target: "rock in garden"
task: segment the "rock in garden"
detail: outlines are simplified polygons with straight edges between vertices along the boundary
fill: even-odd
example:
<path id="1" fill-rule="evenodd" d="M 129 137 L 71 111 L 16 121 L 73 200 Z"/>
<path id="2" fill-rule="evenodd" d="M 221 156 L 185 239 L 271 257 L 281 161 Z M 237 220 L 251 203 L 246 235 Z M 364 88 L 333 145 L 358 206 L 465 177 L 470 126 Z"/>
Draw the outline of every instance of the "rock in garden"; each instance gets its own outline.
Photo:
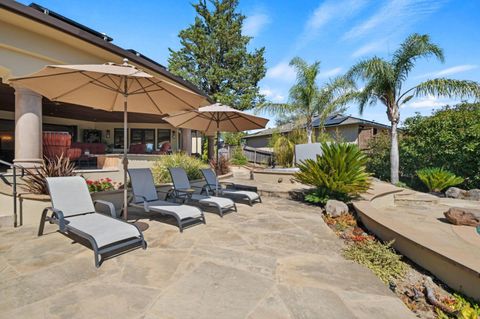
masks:
<path id="1" fill-rule="evenodd" d="M 468 191 L 467 192 L 467 199 L 472 200 L 480 201 L 480 189 L 472 189 Z"/>
<path id="2" fill-rule="evenodd" d="M 477 226 L 480 225 L 480 210 L 463 208 L 457 207 L 452 207 L 446 212 L 444 214 L 447 220 L 451 223 L 455 225 Z"/>
<path id="3" fill-rule="evenodd" d="M 347 205 L 344 203 L 340 201 L 334 200 L 328 200 L 326 204 L 325 209 L 327 214 L 333 217 L 337 217 L 341 215 L 341 214 L 348 213 L 349 210 Z"/>
<path id="4" fill-rule="evenodd" d="M 462 189 L 455 187 L 449 187 L 445 193 L 445 196 L 449 198 L 455 198 L 462 199 L 465 197 L 466 193 L 466 191 Z"/>

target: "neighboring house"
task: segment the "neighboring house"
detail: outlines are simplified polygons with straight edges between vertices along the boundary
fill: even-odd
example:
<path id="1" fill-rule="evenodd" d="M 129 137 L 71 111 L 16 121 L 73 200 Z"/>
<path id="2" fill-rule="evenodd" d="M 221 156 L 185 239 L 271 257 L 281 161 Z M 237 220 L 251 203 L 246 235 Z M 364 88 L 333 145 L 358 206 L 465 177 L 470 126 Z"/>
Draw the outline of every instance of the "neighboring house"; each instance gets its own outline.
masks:
<path id="1" fill-rule="evenodd" d="M 26 166 L 35 165 L 41 162 L 44 154 L 42 148 L 42 132 L 49 131 L 69 132 L 78 150 L 89 149 L 85 154 L 91 154 L 94 148 L 96 154 L 121 152 L 125 138 L 123 134 L 123 115 L 118 112 L 108 112 L 71 104 L 52 102 L 30 90 L 9 85 L 10 78 L 28 75 L 50 64 L 93 64 L 110 62 L 121 63 L 125 57 L 134 65 L 152 74 L 170 81 L 186 89 L 205 96 L 198 88 L 181 78 L 170 73 L 165 67 L 134 50 L 121 48 L 113 43 L 112 38 L 35 4 L 27 6 L 11 0 L 0 0 L 0 159 Z M 164 153 L 166 149 L 171 150 L 182 149 L 188 153 L 201 151 L 200 142 L 195 132 L 187 129 L 177 129 L 162 120 L 162 116 L 134 113 L 129 114 L 129 131 L 126 139 L 131 151 L 138 152 Z"/>
<path id="2" fill-rule="evenodd" d="M 381 132 L 387 132 L 390 128 L 390 126 L 358 118 L 351 116 L 339 115 L 335 115 L 327 118 L 325 122 L 325 132 L 331 135 L 333 138 L 342 140 L 342 141 L 356 144 L 362 149 L 366 148 L 370 139 L 374 136 Z M 287 134 L 295 129 L 295 124 L 290 123 L 274 128 L 266 129 L 244 137 L 247 146 L 258 148 L 264 148 L 269 147 L 269 142 L 273 133 L 277 132 L 283 134 Z M 319 135 L 320 131 L 318 118 L 314 120 L 313 124 L 315 135 L 315 140 Z"/>

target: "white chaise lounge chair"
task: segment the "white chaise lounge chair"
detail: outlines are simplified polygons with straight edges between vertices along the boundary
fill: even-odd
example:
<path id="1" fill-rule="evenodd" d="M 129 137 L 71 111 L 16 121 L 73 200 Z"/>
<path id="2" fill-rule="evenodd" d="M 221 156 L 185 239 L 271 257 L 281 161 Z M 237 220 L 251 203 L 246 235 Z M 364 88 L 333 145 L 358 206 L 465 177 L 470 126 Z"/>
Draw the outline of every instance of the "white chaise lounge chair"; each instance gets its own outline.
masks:
<path id="1" fill-rule="evenodd" d="M 239 199 L 248 200 L 250 207 L 255 201 L 262 202 L 260 195 L 256 192 L 247 190 L 236 189 L 236 185 L 234 183 L 222 182 L 219 181 L 218 178 L 213 170 L 209 168 L 205 169 L 200 169 L 205 179 L 206 183 L 203 187 L 202 192 L 206 192 L 206 194 L 213 194 L 218 196 L 222 196 L 229 197 L 235 199 Z M 224 184 L 227 188 L 222 187 Z"/>
<path id="2" fill-rule="evenodd" d="M 150 169 L 138 168 L 140 169 L 129 169 L 128 172 L 131 183 L 133 196 L 132 200 L 129 204 L 129 206 L 141 208 L 146 212 L 151 212 L 174 217 L 178 224 L 180 232 L 183 232 L 184 226 L 193 224 L 199 222 L 206 223 L 206 222 L 203 212 L 197 207 L 187 205 L 183 205 L 162 200 L 158 196 L 158 194 L 154 184 L 153 176 Z"/>
<path id="3" fill-rule="evenodd" d="M 216 207 L 218 210 L 220 216 L 223 217 L 224 213 L 231 210 L 237 211 L 236 205 L 231 199 L 227 198 L 212 196 L 207 196 L 196 193 L 192 187 L 189 181 L 186 173 L 183 168 L 168 168 L 172 179 L 173 184 L 173 188 L 170 193 L 173 198 L 182 200 L 184 204 L 185 203 L 192 202 L 196 202 L 200 204 L 205 206 Z"/>
<path id="4" fill-rule="evenodd" d="M 51 199 L 52 206 L 44 209 L 42 215 L 39 228 L 38 236 L 43 235 L 45 221 L 59 225 L 59 231 L 66 234 L 72 233 L 89 241 L 94 252 L 95 261 L 95 265 L 98 269 L 101 263 L 100 258 L 102 254 L 115 251 L 119 251 L 123 248 L 136 248 L 141 247 L 146 250 L 146 243 L 140 230 L 133 224 L 128 223 L 117 218 L 115 209 L 112 203 L 98 200 L 93 203 L 85 180 L 79 176 L 73 176 L 69 177 L 52 177 L 46 179 Z M 95 212 L 95 204 L 102 204 L 108 208 L 112 217 Z M 47 216 L 49 211 L 52 212 L 51 216 Z"/>

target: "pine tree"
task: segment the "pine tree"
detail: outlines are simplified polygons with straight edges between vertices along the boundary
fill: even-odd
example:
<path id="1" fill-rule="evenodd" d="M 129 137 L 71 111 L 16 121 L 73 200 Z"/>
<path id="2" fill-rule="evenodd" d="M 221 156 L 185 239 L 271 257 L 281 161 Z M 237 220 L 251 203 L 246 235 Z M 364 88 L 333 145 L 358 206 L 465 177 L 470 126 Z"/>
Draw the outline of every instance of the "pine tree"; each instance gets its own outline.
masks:
<path id="1" fill-rule="evenodd" d="M 252 37 L 242 35 L 242 27 L 245 16 L 238 12 L 238 0 L 200 0 L 193 6 L 197 13 L 194 23 L 179 33 L 181 48 L 177 51 L 170 49 L 169 67 L 170 71 L 195 84 L 211 97 L 215 102 L 219 102 L 241 110 L 252 108 L 262 103 L 264 99 L 260 93 L 258 83 L 266 74 L 264 53 L 265 48 L 256 49 L 250 52 L 246 49 Z"/>

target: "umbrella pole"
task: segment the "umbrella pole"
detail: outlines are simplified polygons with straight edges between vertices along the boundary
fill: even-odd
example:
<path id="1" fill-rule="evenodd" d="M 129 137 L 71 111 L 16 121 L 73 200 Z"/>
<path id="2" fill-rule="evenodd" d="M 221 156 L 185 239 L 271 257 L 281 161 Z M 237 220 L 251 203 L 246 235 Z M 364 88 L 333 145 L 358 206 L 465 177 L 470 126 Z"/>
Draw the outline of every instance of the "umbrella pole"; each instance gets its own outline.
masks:
<path id="1" fill-rule="evenodd" d="M 123 216 L 126 221 L 128 218 L 128 194 L 127 179 L 128 161 L 127 154 L 128 132 L 128 103 L 127 98 L 128 100 L 127 89 L 127 79 L 125 76 L 124 83 L 124 140 L 123 161 L 124 179 L 123 208 Z"/>
<path id="2" fill-rule="evenodd" d="M 218 130 L 218 121 L 217 124 L 217 140 L 216 157 L 216 166 L 217 166 L 215 170 L 215 174 L 217 174 L 217 170 L 219 167 L 219 155 L 220 137 L 220 133 Z M 216 192 L 215 196 L 218 196 L 218 178 L 216 178 Z"/>
<path id="3" fill-rule="evenodd" d="M 218 168 L 219 157 L 219 153 L 220 139 L 220 133 L 221 132 L 217 131 L 217 141 L 216 145 L 217 143 L 216 154 L 216 162 Z"/>

